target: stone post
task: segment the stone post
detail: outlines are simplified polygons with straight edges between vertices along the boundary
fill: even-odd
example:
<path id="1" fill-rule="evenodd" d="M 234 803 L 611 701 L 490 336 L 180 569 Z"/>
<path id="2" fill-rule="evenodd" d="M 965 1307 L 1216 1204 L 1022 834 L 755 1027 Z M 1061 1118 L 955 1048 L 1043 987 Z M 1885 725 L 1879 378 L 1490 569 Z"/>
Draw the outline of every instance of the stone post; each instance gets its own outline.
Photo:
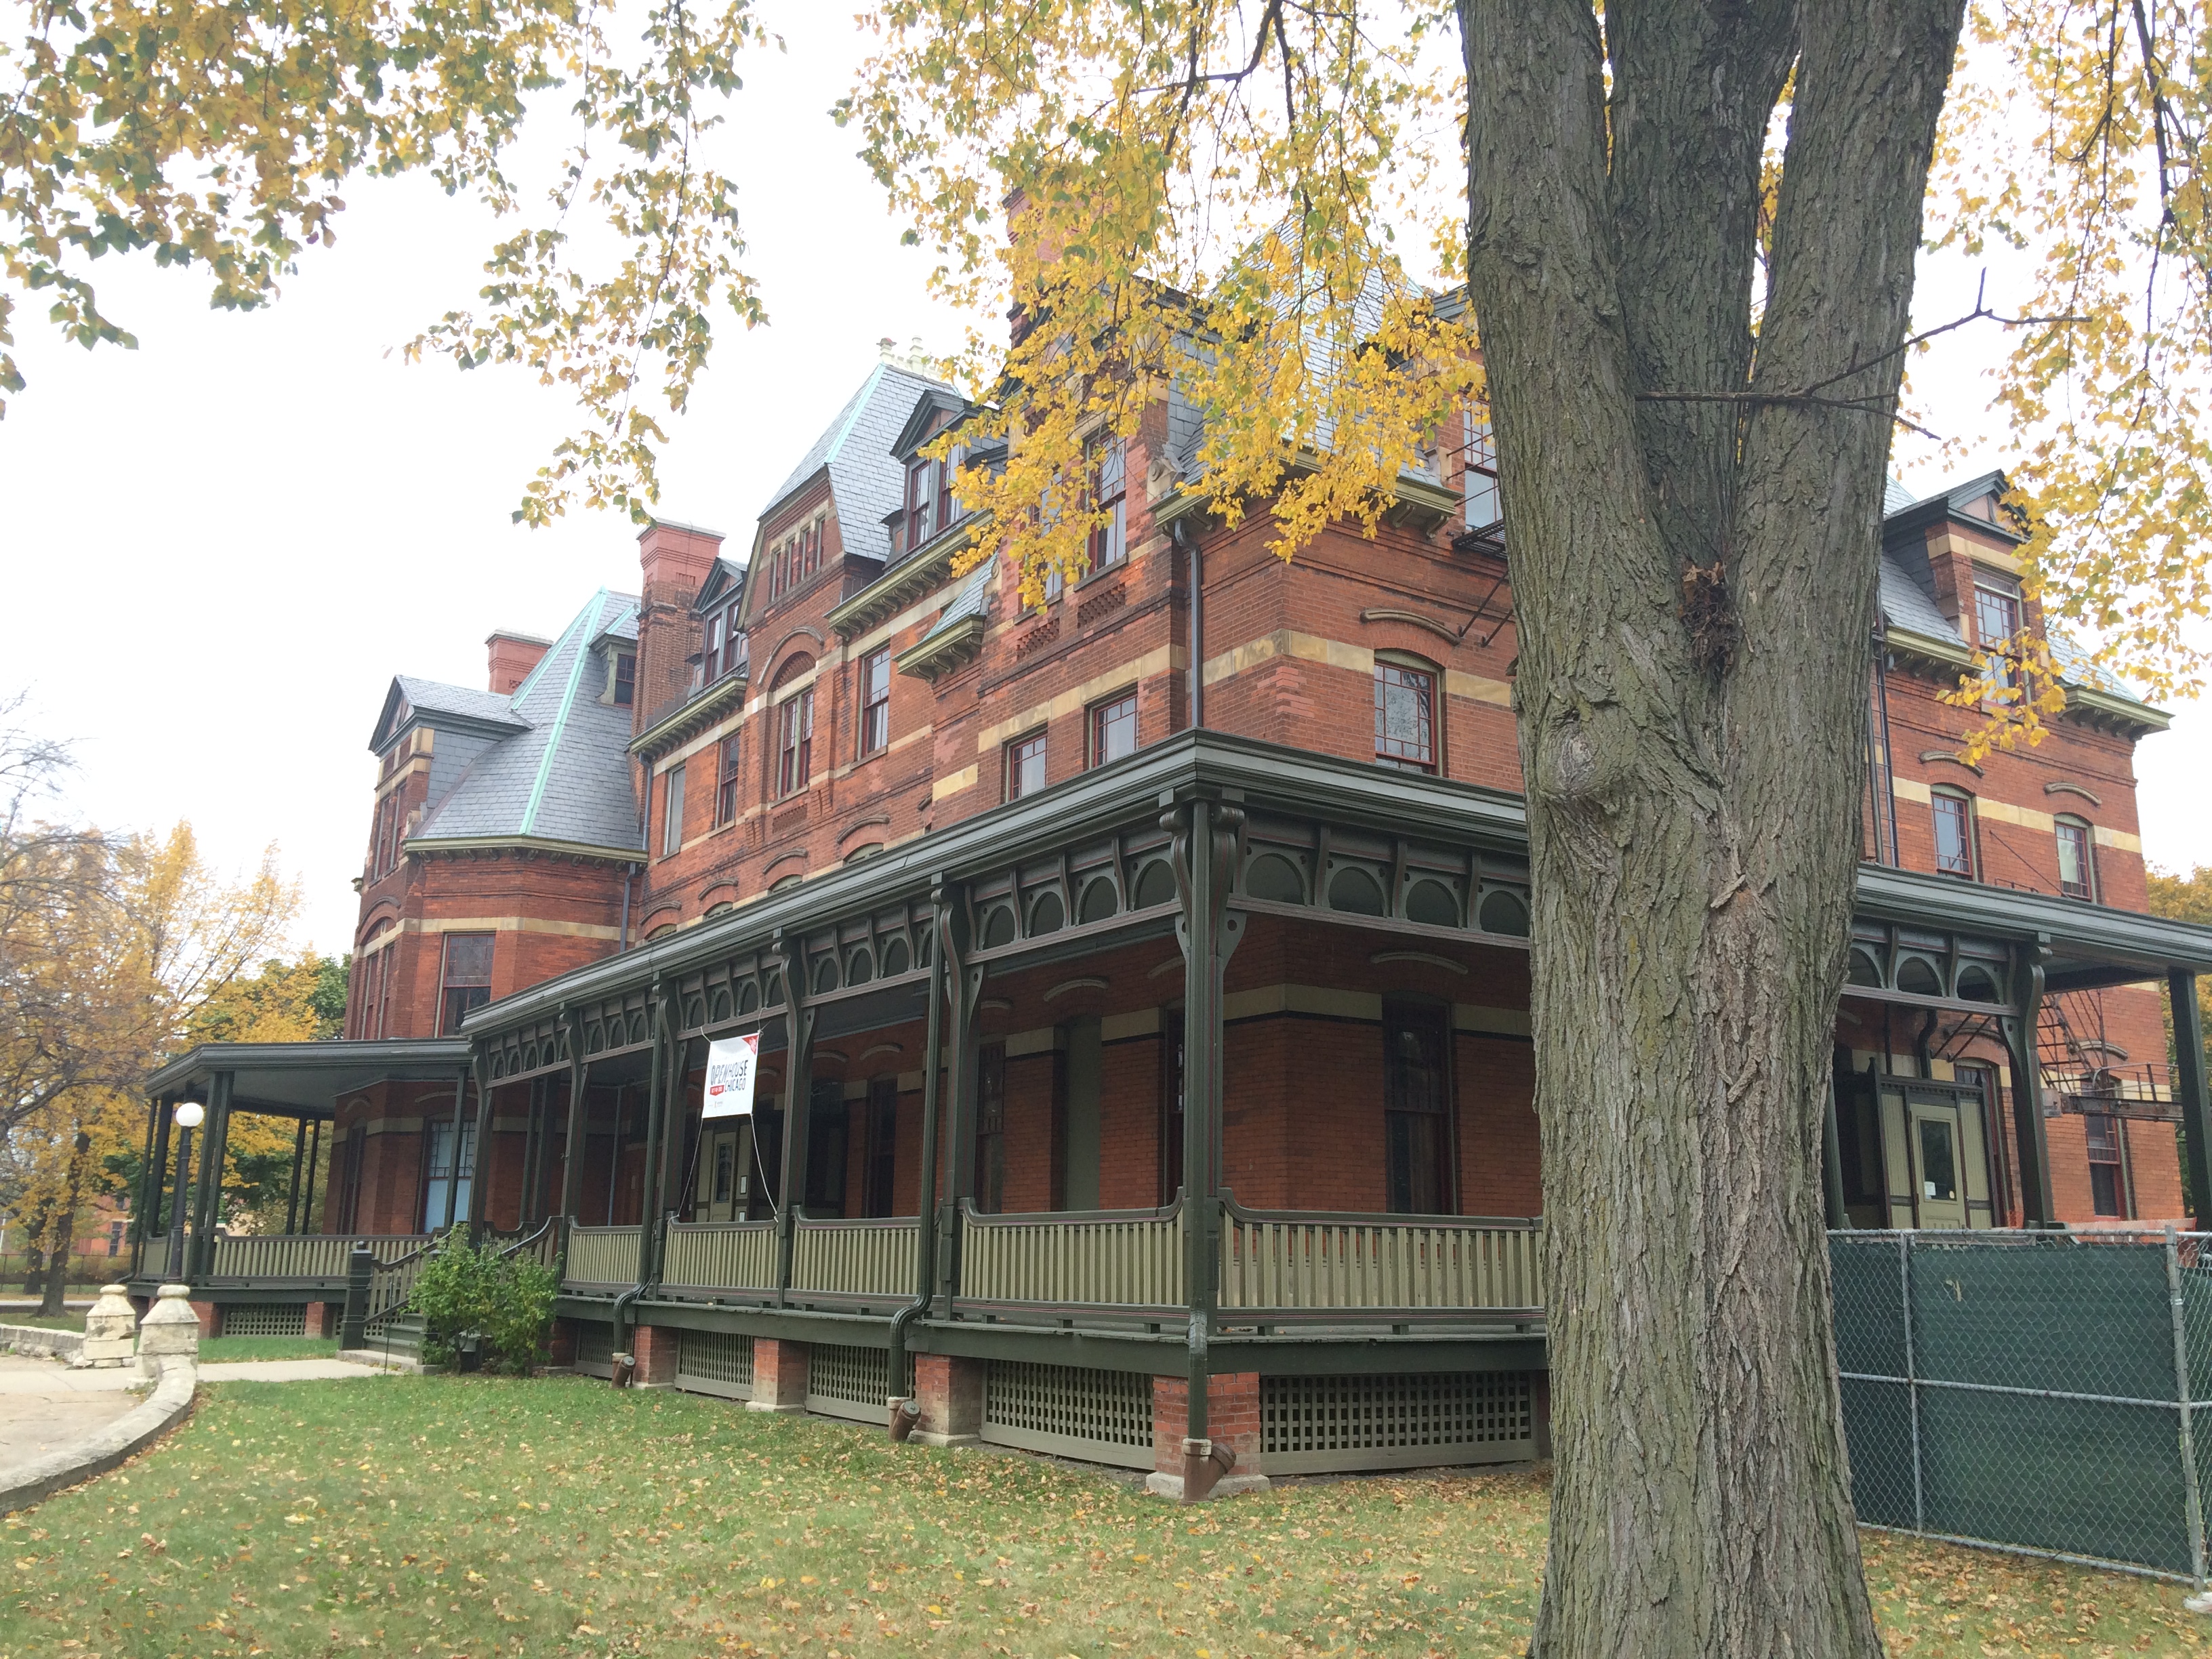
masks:
<path id="1" fill-rule="evenodd" d="M 200 1322 L 190 1304 L 190 1287 L 181 1284 L 166 1284 L 160 1288 L 155 1304 L 139 1324 L 137 1352 L 141 1376 L 155 1382 L 168 1364 L 180 1360 L 196 1364 L 200 1337 Z"/>
<path id="2" fill-rule="evenodd" d="M 115 1367 L 129 1364 L 134 1356 L 137 1317 L 121 1283 L 102 1285 L 99 1298 L 87 1315 L 85 1340 L 76 1364 L 92 1367 Z"/>

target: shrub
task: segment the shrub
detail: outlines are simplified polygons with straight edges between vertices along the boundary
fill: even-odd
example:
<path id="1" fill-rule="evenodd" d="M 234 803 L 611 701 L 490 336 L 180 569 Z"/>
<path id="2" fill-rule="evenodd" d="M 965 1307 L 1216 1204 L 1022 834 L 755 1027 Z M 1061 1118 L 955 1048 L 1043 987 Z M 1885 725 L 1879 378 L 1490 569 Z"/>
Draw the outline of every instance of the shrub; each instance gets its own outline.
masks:
<path id="1" fill-rule="evenodd" d="M 461 1229 L 452 1231 L 424 1267 L 413 1288 L 410 1306 L 425 1320 L 422 1359 L 427 1364 L 452 1365 L 465 1338 L 477 1338 L 489 1368 L 524 1375 L 543 1360 L 557 1280 L 552 1270 L 530 1256 L 504 1255 L 495 1240 L 472 1247 Z"/>

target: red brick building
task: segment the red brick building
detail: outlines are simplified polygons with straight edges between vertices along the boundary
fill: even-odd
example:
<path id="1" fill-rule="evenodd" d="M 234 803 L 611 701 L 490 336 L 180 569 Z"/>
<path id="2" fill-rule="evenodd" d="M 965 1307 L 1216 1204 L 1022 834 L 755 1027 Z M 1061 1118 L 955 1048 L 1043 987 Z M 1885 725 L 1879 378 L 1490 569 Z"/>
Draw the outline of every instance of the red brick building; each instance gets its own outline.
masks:
<path id="1" fill-rule="evenodd" d="M 507 1231 L 555 1223 L 564 1249 L 563 1340 L 588 1367 L 628 1342 L 647 1377 L 880 1419 L 915 1363 L 927 1434 L 982 1436 L 1203 1477 L 1182 1454 L 1218 1424 L 1245 1473 L 1524 1455 L 1542 1431 L 1540 1186 L 1528 1008 L 1528 878 L 1515 729 L 1510 538 L 1482 427 L 1415 475 L 1373 538 L 1338 529 L 1285 562 L 1258 521 L 1219 525 L 1191 481 L 1197 420 L 1169 394 L 1127 443 L 1095 446 L 1085 489 L 1113 512 L 1082 569 L 1028 608 L 927 444 L 973 412 L 955 392 L 887 357 L 828 425 L 761 513 L 742 558 L 716 532 L 663 521 L 641 533 L 636 599 L 597 594 L 554 643 L 495 634 L 487 690 L 396 681 L 374 736 L 380 770 L 345 1054 L 365 1082 L 335 1090 L 330 1230 L 413 1237 L 462 1216 Z M 2166 719 L 2064 651 L 2069 706 L 2041 747 L 1962 761 L 1970 712 L 1944 702 L 1984 649 L 2034 629 L 1994 476 L 1916 502 L 1894 491 L 1885 528 L 1858 929 L 1838 1034 L 1830 1203 L 1839 1224 L 1955 1227 L 2181 1218 L 2186 1212 L 2172 1121 L 2203 1091 L 2165 1064 L 2162 982 L 2212 965 L 2212 935 L 2146 917 L 2130 755 Z M 759 1099 L 750 1118 L 702 1116 L 708 1047 L 750 1034 L 760 1042 Z M 208 1082 L 234 1110 L 275 1098 L 274 1074 L 208 1050 L 155 1079 L 157 1100 Z"/>

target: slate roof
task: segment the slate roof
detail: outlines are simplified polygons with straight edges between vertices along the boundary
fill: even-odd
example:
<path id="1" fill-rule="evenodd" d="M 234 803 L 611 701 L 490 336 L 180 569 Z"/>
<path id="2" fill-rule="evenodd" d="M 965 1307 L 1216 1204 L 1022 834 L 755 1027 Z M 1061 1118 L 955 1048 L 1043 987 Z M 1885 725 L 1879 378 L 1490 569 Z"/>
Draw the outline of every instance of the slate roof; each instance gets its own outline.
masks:
<path id="1" fill-rule="evenodd" d="M 1884 617 L 1889 624 L 1929 637 L 1964 644 L 1963 638 L 1917 583 L 1887 550 L 1881 555 L 1879 574 L 1879 598 Z"/>
<path id="2" fill-rule="evenodd" d="M 826 466 L 829 471 L 845 550 L 884 561 L 890 548 L 884 520 L 903 497 L 904 467 L 890 453 L 917 401 L 927 392 L 957 394 L 948 385 L 888 362 L 880 362 L 763 508 L 763 520 Z"/>
<path id="3" fill-rule="evenodd" d="M 939 636 L 970 617 L 987 617 L 994 589 L 992 580 L 997 567 L 996 558 L 982 560 L 956 587 L 941 613 L 922 637 L 924 641 Z"/>
<path id="4" fill-rule="evenodd" d="M 400 698 L 416 714 L 447 714 L 466 720 L 521 729 L 522 724 L 509 697 L 477 688 L 462 687 L 409 676 L 396 676 L 381 719 L 370 743 L 372 752 L 380 750 L 391 736 L 386 726 L 397 713 Z"/>
<path id="5" fill-rule="evenodd" d="M 524 729 L 492 744 L 473 759 L 430 811 L 411 841 L 528 837 L 642 852 L 643 840 L 632 787 L 627 745 L 631 734 L 631 710 L 598 701 L 603 665 L 591 653 L 592 641 L 629 623 L 634 633 L 636 599 L 602 589 L 572 619 L 548 653 L 510 698 L 478 697 L 502 704 Z"/>

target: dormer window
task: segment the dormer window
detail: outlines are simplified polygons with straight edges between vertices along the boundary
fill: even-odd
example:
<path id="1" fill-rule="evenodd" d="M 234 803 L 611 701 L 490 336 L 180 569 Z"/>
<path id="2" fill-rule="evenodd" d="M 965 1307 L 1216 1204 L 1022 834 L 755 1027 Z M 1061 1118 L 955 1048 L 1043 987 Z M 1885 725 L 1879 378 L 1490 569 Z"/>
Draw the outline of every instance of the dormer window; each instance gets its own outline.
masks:
<path id="1" fill-rule="evenodd" d="M 708 617 L 705 631 L 705 648 L 702 658 L 701 684 L 710 685 L 744 667 L 747 658 L 746 641 L 740 618 L 741 601 L 734 601 Z"/>
<path id="2" fill-rule="evenodd" d="M 942 464 L 919 456 L 908 463 L 906 486 L 905 546 L 909 550 L 920 547 L 934 534 L 938 526 L 938 510 L 941 490 Z"/>
<path id="3" fill-rule="evenodd" d="M 1977 568 L 1975 574 L 1974 601 L 1976 642 L 1981 650 L 1996 658 L 1987 672 L 1991 685 L 2008 686 L 2012 680 L 2007 659 L 2017 654 L 2017 641 L 2021 624 L 2021 605 L 2018 590 L 2009 578 Z"/>

